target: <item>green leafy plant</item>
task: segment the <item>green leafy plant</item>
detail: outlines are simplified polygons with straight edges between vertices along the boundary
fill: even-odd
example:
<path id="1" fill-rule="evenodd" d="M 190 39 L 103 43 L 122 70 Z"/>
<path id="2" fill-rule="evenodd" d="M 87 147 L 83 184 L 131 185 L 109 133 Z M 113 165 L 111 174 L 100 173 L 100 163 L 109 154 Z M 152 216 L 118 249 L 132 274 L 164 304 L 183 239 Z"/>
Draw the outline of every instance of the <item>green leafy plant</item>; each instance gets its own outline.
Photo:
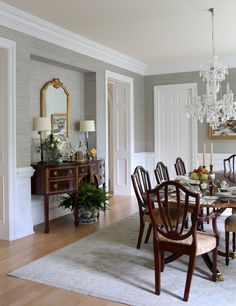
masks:
<path id="1" fill-rule="evenodd" d="M 93 184 L 86 182 L 82 181 L 79 186 L 77 194 L 78 204 L 78 208 L 83 207 L 84 209 L 93 213 L 99 210 L 105 210 L 108 206 L 107 202 L 109 199 L 108 192 L 107 192 L 102 188 L 98 188 Z M 64 197 L 62 201 L 59 205 L 59 207 L 61 207 L 72 212 L 74 208 L 74 203 L 75 193 L 68 193 L 68 195 Z"/>

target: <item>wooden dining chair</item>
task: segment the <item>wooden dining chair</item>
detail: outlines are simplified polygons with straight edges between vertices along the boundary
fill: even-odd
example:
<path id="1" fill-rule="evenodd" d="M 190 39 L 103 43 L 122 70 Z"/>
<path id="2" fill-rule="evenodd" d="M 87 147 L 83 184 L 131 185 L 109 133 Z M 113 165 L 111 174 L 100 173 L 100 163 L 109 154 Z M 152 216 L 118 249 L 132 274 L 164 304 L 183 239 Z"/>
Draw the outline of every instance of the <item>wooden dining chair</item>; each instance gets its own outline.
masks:
<path id="1" fill-rule="evenodd" d="M 230 172 L 234 172 L 235 168 L 235 162 L 236 154 L 233 154 L 227 158 L 223 160 L 224 171 L 227 172 L 225 171 Z"/>
<path id="2" fill-rule="evenodd" d="M 213 235 L 209 235 L 204 232 L 198 232 L 197 227 L 200 205 L 200 198 L 199 194 L 192 192 L 177 182 L 173 181 L 165 181 L 155 188 L 147 191 L 148 207 L 153 227 L 153 244 L 154 254 L 155 276 L 155 293 L 160 296 L 161 286 L 161 273 L 164 269 L 164 256 L 165 252 L 170 252 L 174 254 L 174 260 L 183 255 L 189 255 L 189 260 L 183 301 L 188 301 L 192 277 L 194 269 L 196 256 L 202 255 L 212 272 L 212 280 L 216 282 L 217 272 L 217 238 Z M 188 213 L 189 205 L 193 206 L 192 221 L 191 226 L 187 229 L 184 228 Z M 153 210 L 153 201 L 157 202 L 159 210 L 159 214 L 157 218 Z M 175 190 L 175 198 L 173 198 L 173 192 L 170 197 L 169 189 Z M 207 253 L 212 251 L 212 263 Z M 175 208 L 173 216 L 173 204 Z M 161 223 L 158 219 L 161 218 Z M 190 202 L 190 196 L 191 198 L 191 205 Z"/>
<path id="3" fill-rule="evenodd" d="M 162 183 L 164 181 L 168 181 L 169 179 L 169 175 L 167 166 L 162 162 L 158 162 L 154 171 L 155 177 L 158 185 Z"/>
<path id="4" fill-rule="evenodd" d="M 151 189 L 151 184 L 149 174 L 149 172 L 145 170 L 142 166 L 137 166 L 134 171 L 134 172 L 131 176 L 131 178 L 138 205 L 139 209 L 139 215 L 140 223 L 138 239 L 137 245 L 137 249 L 139 249 L 141 245 L 143 234 L 145 227 L 145 223 L 148 223 L 148 228 L 145 240 L 145 243 L 147 243 L 149 239 L 152 227 L 150 216 L 147 207 L 147 201 L 146 194 L 147 190 Z"/>
<path id="5" fill-rule="evenodd" d="M 228 216 L 225 220 L 225 246 L 226 260 L 225 258 L 226 265 L 229 265 L 229 238 L 231 232 L 232 234 L 232 249 L 234 253 L 236 249 L 236 243 L 235 239 L 236 233 L 236 208 L 233 208 L 232 211 L 232 215 Z"/>
<path id="6" fill-rule="evenodd" d="M 175 167 L 177 177 L 179 175 L 186 175 L 186 170 L 184 162 L 180 157 L 177 157 L 176 161 L 174 165 Z"/>

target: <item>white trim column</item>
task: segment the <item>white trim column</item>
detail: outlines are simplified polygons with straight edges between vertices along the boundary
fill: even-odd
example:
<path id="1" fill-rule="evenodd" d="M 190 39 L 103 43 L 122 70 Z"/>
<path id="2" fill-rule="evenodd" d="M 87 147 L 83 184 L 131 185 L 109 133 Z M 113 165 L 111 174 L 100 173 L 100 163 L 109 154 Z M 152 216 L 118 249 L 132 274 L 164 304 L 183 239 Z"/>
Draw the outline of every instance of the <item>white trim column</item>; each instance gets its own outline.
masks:
<path id="1" fill-rule="evenodd" d="M 0 232 L 0 239 L 10 240 L 14 239 L 14 222 L 13 218 L 15 205 L 16 201 L 16 125 L 16 60 L 16 46 L 15 42 L 4 38 L 0 37 L 0 47 L 7 50 L 7 89 L 6 112 L 7 115 L 5 119 L 6 121 L 6 135 L 4 135 L 6 142 L 7 161 L 6 165 L 7 169 L 6 174 L 6 193 L 7 193 L 4 212 L 5 216 L 5 223 L 1 225 L 5 228 L 1 234 Z"/>

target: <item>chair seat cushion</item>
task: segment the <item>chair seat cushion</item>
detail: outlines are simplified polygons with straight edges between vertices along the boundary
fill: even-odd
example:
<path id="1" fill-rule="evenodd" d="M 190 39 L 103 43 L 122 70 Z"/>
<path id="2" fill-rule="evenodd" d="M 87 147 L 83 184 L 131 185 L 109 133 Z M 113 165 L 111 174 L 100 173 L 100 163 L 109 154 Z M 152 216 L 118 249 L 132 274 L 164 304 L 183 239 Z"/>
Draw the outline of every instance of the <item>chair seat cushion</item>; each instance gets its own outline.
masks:
<path id="1" fill-rule="evenodd" d="M 171 225 L 174 226 L 176 225 L 176 208 L 173 207 L 169 209 Z M 160 214 L 159 208 L 156 208 L 152 211 L 154 211 L 155 221 L 158 224 L 164 225 L 162 224 L 164 224 Z M 146 212 L 143 217 L 144 221 L 147 222 L 151 222 L 151 220 L 150 215 Z M 183 220 L 184 215 L 184 211 L 182 210 L 179 215 L 179 222 L 181 225 L 181 221 Z M 190 217 L 190 213 L 188 213 L 187 216 L 187 218 Z M 163 210 L 163 213 L 165 213 L 165 207 Z M 167 220 L 166 221 L 168 224 Z"/>
<path id="2" fill-rule="evenodd" d="M 216 248 L 216 237 L 213 235 L 208 234 L 204 232 L 197 231 L 197 245 L 196 256 L 206 253 Z M 180 244 L 191 245 L 192 243 L 192 236 L 188 237 L 187 239 L 181 240 L 174 240 L 168 239 L 159 234 L 158 235 L 160 241 L 168 241 L 174 243 Z M 184 232 L 187 232 L 185 229 Z"/>
<path id="3" fill-rule="evenodd" d="M 149 214 L 147 210 L 146 209 L 143 216 L 143 220 L 146 222 L 151 222 L 151 219 Z M 157 208 L 156 207 L 153 211 L 155 216 L 159 215 L 159 209 Z"/>
<path id="4" fill-rule="evenodd" d="M 235 214 L 228 216 L 225 220 L 225 231 L 232 232 L 236 232 L 236 214 Z"/>

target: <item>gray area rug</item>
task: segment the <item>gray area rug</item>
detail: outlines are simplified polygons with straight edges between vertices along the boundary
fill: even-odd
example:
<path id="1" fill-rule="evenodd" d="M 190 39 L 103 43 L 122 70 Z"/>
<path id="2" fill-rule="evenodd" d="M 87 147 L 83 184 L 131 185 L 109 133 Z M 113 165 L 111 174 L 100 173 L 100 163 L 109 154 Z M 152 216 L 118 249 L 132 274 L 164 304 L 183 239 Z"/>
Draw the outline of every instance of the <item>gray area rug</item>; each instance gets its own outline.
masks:
<path id="1" fill-rule="evenodd" d="M 159 305 L 163 306 L 178 305 L 184 305 L 182 298 L 184 290 L 187 266 L 187 258 L 180 259 L 165 266 L 161 281 L 162 291 L 160 296 L 154 295 L 154 271 L 152 267 L 153 260 L 152 245 L 151 241 L 147 244 L 142 244 L 141 249 L 136 250 L 137 236 L 139 226 L 138 215 L 136 214 L 119 222 L 109 226 L 87 237 L 24 266 L 8 274 L 9 275 L 69 290 L 75 291 L 80 293 L 131 305 L 140 306 Z M 198 257 L 192 283 L 188 305 L 200 306 L 207 305 L 236 305 L 236 261 L 231 260 L 228 267 L 225 266 L 225 262 L 222 257 L 218 257 L 218 267 L 224 275 L 225 280 L 222 282 L 218 281 L 215 283 L 210 280 L 210 273 L 200 257 Z"/>

